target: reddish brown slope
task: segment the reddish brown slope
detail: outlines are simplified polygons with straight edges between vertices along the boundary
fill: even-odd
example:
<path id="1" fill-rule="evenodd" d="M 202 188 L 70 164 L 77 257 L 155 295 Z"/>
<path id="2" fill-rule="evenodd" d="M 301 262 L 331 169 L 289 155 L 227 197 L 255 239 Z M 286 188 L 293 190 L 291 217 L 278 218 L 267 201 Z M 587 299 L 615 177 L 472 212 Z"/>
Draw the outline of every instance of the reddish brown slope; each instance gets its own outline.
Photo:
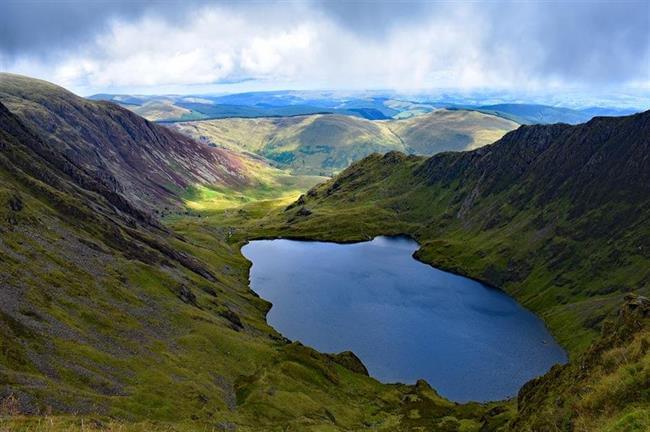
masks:
<path id="1" fill-rule="evenodd" d="M 148 121 L 117 105 L 106 102 L 96 102 L 79 97 L 64 89 L 47 82 L 12 74 L 0 74 L 0 101 L 29 127 L 47 139 L 49 145 L 61 152 L 75 164 L 89 171 L 113 190 L 125 196 L 127 200 L 144 209 L 160 208 L 178 203 L 177 195 L 190 185 L 197 184 L 237 185 L 247 183 L 243 164 L 237 155 L 226 150 L 208 147 L 178 133 Z"/>

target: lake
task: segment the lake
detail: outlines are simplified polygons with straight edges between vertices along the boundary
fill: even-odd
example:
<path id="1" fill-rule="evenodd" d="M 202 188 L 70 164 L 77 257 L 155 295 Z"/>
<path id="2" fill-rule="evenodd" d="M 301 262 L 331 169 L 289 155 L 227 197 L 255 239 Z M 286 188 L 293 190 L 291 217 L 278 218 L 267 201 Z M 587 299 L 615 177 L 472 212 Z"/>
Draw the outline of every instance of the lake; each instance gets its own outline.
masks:
<path id="1" fill-rule="evenodd" d="M 250 275 L 251 289 L 273 304 L 267 318 L 269 324 L 285 336 L 321 351 L 332 353 L 351 350 L 363 361 L 372 376 L 383 382 L 413 383 L 420 378 L 427 380 L 441 395 L 458 402 L 496 400 L 514 396 L 525 382 L 548 371 L 553 364 L 567 362 L 566 353 L 554 340 L 541 320 L 503 292 L 470 279 L 439 270 L 416 260 L 412 256 L 419 244 L 405 237 L 377 237 L 369 242 L 347 244 L 279 239 L 251 241 L 241 251 L 253 264 Z"/>

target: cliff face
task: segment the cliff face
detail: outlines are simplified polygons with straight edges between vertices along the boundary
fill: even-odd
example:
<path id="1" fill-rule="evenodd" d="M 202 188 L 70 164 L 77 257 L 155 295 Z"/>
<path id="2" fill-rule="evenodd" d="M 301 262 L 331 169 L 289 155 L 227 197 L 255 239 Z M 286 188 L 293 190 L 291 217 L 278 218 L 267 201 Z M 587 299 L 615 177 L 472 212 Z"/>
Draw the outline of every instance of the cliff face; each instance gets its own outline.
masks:
<path id="1" fill-rule="evenodd" d="M 140 208 L 149 210 L 179 204 L 176 196 L 186 188 L 195 184 L 214 185 L 242 185 L 248 182 L 243 163 L 236 154 L 223 149 L 210 148 L 176 132 L 150 122 L 112 103 L 91 101 L 77 96 L 58 86 L 42 81 L 11 74 L 0 74 L 0 101 L 28 127 L 42 136 L 49 146 L 62 154 L 72 163 L 86 170 L 96 179 Z"/>
<path id="2" fill-rule="evenodd" d="M 135 207 L 116 191 L 114 185 L 104 177 L 96 178 L 92 171 L 76 164 L 63 154 L 55 150 L 38 135 L 27 127 L 0 102 L 0 135 L 2 139 L 0 143 L 3 154 L 3 164 L 6 169 L 15 172 L 17 181 L 21 178 L 30 179 L 32 186 L 36 188 L 39 181 L 52 187 L 62 195 L 67 193 L 88 199 L 91 192 L 96 193 L 105 200 L 104 204 L 111 204 L 102 208 L 102 212 L 111 211 L 111 205 L 117 210 L 123 212 L 124 216 L 135 219 L 146 224 L 157 225 L 148 213 L 142 211 Z M 99 203 L 95 203 L 88 207 L 93 210 L 98 210 L 103 206 Z"/>
<path id="3" fill-rule="evenodd" d="M 0 104 L 0 324 L 0 395 L 19 395 L 21 410 L 34 413 L 49 403 L 55 410 L 72 410 L 84 406 L 93 396 L 120 393 L 129 380 L 116 369 L 108 372 L 93 355 L 106 355 L 114 360 L 129 352 L 144 352 L 130 344 L 136 339 L 152 342 L 158 338 L 153 320 L 174 315 L 162 306 L 150 310 L 146 319 L 142 307 L 153 300 L 132 277 L 144 277 L 159 283 L 158 296 L 174 298 L 175 293 L 195 278 L 216 287 L 217 277 L 204 263 L 172 246 L 174 238 L 145 212 L 133 205 L 102 178 L 94 178 L 93 171 L 72 161 Z M 143 320 L 133 328 L 133 317 L 139 317 Z M 163 268 L 167 277 L 156 276 Z"/>

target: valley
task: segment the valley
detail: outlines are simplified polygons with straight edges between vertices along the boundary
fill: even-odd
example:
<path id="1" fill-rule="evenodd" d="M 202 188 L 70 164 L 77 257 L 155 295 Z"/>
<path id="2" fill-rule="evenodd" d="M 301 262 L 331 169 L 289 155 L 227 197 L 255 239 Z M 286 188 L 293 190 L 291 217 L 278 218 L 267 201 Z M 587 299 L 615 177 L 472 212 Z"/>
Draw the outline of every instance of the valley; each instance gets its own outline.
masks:
<path id="1" fill-rule="evenodd" d="M 81 421 L 97 425 L 117 424 L 119 428 L 150 429 L 213 427 L 224 429 L 256 430 L 287 425 L 298 430 L 308 427 L 334 427 L 341 430 L 362 429 L 371 424 L 388 431 L 405 425 L 431 424 L 433 417 L 404 421 L 404 412 L 426 409 L 475 427 L 490 406 L 472 404 L 457 408 L 424 383 L 386 385 L 358 372 L 358 363 L 346 355 L 323 354 L 297 343 L 290 343 L 264 321 L 270 305 L 249 290 L 247 262 L 227 225 L 204 226 L 208 231 L 175 231 L 173 223 L 207 220 L 208 210 L 185 212 L 180 194 L 154 174 L 174 163 L 180 166 L 193 160 L 192 144 L 178 148 L 165 138 L 170 132 L 111 104 L 88 102 L 52 85 L 27 78 L 2 75 L 1 80 L 1 151 L 0 191 L 2 199 L 2 302 L 0 307 L 2 407 L 1 427 L 13 430 L 33 430 L 46 422 L 68 431 Z M 45 134 L 39 129 L 61 118 L 69 120 L 55 130 L 76 134 L 64 143 L 84 148 L 116 134 L 137 139 L 138 146 L 116 149 L 84 158 L 69 157 L 56 134 Z M 151 155 L 139 152 L 157 144 L 170 147 L 153 155 L 164 157 L 150 176 L 130 176 L 126 170 L 103 176 L 112 162 L 128 166 Z M 248 220 L 245 208 L 275 208 L 278 196 L 271 190 L 266 198 L 218 210 L 241 220 Z M 200 169 L 182 173 L 209 188 L 233 187 L 249 198 L 245 184 L 229 183 Z M 142 186 L 171 201 L 129 199 Z M 192 198 L 214 205 L 214 196 L 192 194 Z M 247 181 L 246 171 L 228 169 L 229 174 Z M 184 177 L 177 177 L 177 191 L 182 191 Z M 154 214 L 166 214 L 164 226 Z M 4 107 L 5 100 L 20 116 Z M 97 120 L 109 126 L 95 129 Z M 195 150 L 211 152 L 206 145 Z M 228 167 L 217 163 L 214 170 Z"/>
<path id="2" fill-rule="evenodd" d="M 12 430 L 297 430 L 419 430 L 510 431 L 554 430 L 570 422 L 576 430 L 641 430 L 649 424 L 647 399 L 649 291 L 648 112 L 620 118 L 598 118 L 581 125 L 524 126 L 508 133 L 494 143 L 471 151 L 419 156 L 389 150 L 346 159 L 335 178 L 321 178 L 322 160 L 313 171 L 272 166 L 264 159 L 262 139 L 281 122 L 339 121 L 335 115 L 280 119 L 255 119 L 262 131 L 251 129 L 249 141 L 235 119 L 219 125 L 212 121 L 187 124 L 209 138 L 197 141 L 107 102 L 91 102 L 42 81 L 4 74 L 0 75 L 0 167 L 2 298 L 0 305 L 0 385 L 3 406 L 16 406 L 14 415 L 1 417 L 0 426 Z M 422 262 L 499 287 L 542 318 L 570 356 L 569 363 L 525 384 L 515 398 L 499 402 L 458 404 L 444 398 L 423 379 L 410 384 L 383 384 L 364 373 L 365 367 L 353 353 L 323 353 L 287 339 L 266 322 L 271 305 L 250 289 L 250 263 L 240 251 L 248 241 L 278 237 L 346 242 L 407 233 L 422 245 L 414 255 Z M 402 132 L 421 146 L 430 127 L 413 125 L 426 115 L 396 122 L 415 122 Z M 486 118 L 484 114 L 444 111 L 442 115 Z M 440 146 L 433 141 L 423 154 L 438 153 Z M 293 130 L 285 144 L 291 150 L 296 146 Z M 482 133 L 486 145 L 493 135 Z"/>
<path id="3" fill-rule="evenodd" d="M 650 2 L 640 0 L 519 1 L 357 0 L 137 0 L 1 0 L 0 5 L 0 432 L 650 432 Z"/>

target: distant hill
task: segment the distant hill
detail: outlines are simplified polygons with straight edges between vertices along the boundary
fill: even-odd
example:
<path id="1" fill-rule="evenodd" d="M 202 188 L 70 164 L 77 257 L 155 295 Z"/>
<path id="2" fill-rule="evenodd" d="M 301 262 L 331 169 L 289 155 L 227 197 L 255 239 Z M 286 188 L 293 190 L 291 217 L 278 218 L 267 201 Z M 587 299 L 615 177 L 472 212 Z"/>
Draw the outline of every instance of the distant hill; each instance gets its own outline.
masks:
<path id="1" fill-rule="evenodd" d="M 382 99 L 368 99 L 340 101 L 321 99 L 300 98 L 288 92 L 279 92 L 275 93 L 249 93 L 221 96 L 179 96 L 175 95 L 145 96 L 98 94 L 90 96 L 90 100 L 103 100 L 117 103 L 150 120 L 170 122 L 238 117 L 246 118 L 292 116 L 329 113 L 347 115 L 376 120 L 390 118 L 399 111 L 384 105 Z"/>
<path id="2" fill-rule="evenodd" d="M 156 99 L 143 102 L 140 104 L 131 104 L 118 101 L 120 105 L 151 121 L 165 121 L 170 118 L 182 120 L 196 120 L 209 117 L 205 114 L 187 107 L 176 105 L 172 100 L 160 99 Z"/>
<path id="3" fill-rule="evenodd" d="M 402 120 L 389 121 L 385 123 L 400 139 L 405 145 L 409 153 L 421 155 L 431 155 L 446 151 L 458 151 L 474 149 L 493 142 L 502 137 L 505 133 L 517 128 L 518 124 L 512 121 L 488 114 L 464 110 L 447 110 L 444 109 Z"/>
<path id="4" fill-rule="evenodd" d="M 631 108 L 601 107 L 591 107 L 579 109 L 538 104 L 520 103 L 480 104 L 480 94 L 464 102 L 462 96 L 450 98 L 443 97 L 439 100 L 411 100 L 411 98 L 422 99 L 414 96 L 386 95 L 379 93 L 362 94 L 339 92 L 293 91 L 269 91 L 232 94 L 218 96 L 204 95 L 189 96 L 173 95 L 123 95 L 101 94 L 90 96 L 92 100 L 108 100 L 119 104 L 150 120 L 170 122 L 238 117 L 252 118 L 257 117 L 305 115 L 325 113 L 347 115 L 373 120 L 401 119 L 419 116 L 441 108 L 467 110 L 472 110 L 494 115 L 523 124 L 546 124 L 559 123 L 576 124 L 587 121 L 596 116 L 618 116 L 632 114 L 639 110 Z M 485 95 L 491 99 L 495 98 L 491 95 Z"/>
<path id="5" fill-rule="evenodd" d="M 550 124 L 557 123 L 578 124 L 588 121 L 595 116 L 620 116 L 634 113 L 637 110 L 629 109 L 603 108 L 588 108 L 579 110 L 562 107 L 530 104 L 498 104 L 468 108 L 481 112 L 500 116 L 514 121 L 521 124 Z"/>
<path id="6" fill-rule="evenodd" d="M 316 115 L 279 118 L 233 119 L 212 120 L 186 123 L 177 123 L 173 126 L 180 131 L 203 142 L 232 149 L 242 149 L 262 156 L 274 162 L 279 166 L 290 168 L 294 173 L 330 174 L 347 166 L 354 161 L 374 152 L 384 152 L 396 149 L 407 150 L 397 137 L 381 124 L 349 116 L 333 115 Z"/>
<path id="7" fill-rule="evenodd" d="M 442 151 L 471 149 L 493 142 L 518 125 L 514 122 L 478 112 L 437 110 L 433 112 L 403 120 L 373 121 L 355 117 L 338 115 L 321 115 L 280 118 L 232 119 L 210 120 L 174 124 L 174 128 L 194 138 L 212 145 L 237 150 L 243 149 L 269 159 L 279 166 L 291 169 L 294 173 L 328 175 L 343 169 L 355 161 L 375 152 L 383 153 L 394 150 L 410 153 L 429 155 Z"/>

